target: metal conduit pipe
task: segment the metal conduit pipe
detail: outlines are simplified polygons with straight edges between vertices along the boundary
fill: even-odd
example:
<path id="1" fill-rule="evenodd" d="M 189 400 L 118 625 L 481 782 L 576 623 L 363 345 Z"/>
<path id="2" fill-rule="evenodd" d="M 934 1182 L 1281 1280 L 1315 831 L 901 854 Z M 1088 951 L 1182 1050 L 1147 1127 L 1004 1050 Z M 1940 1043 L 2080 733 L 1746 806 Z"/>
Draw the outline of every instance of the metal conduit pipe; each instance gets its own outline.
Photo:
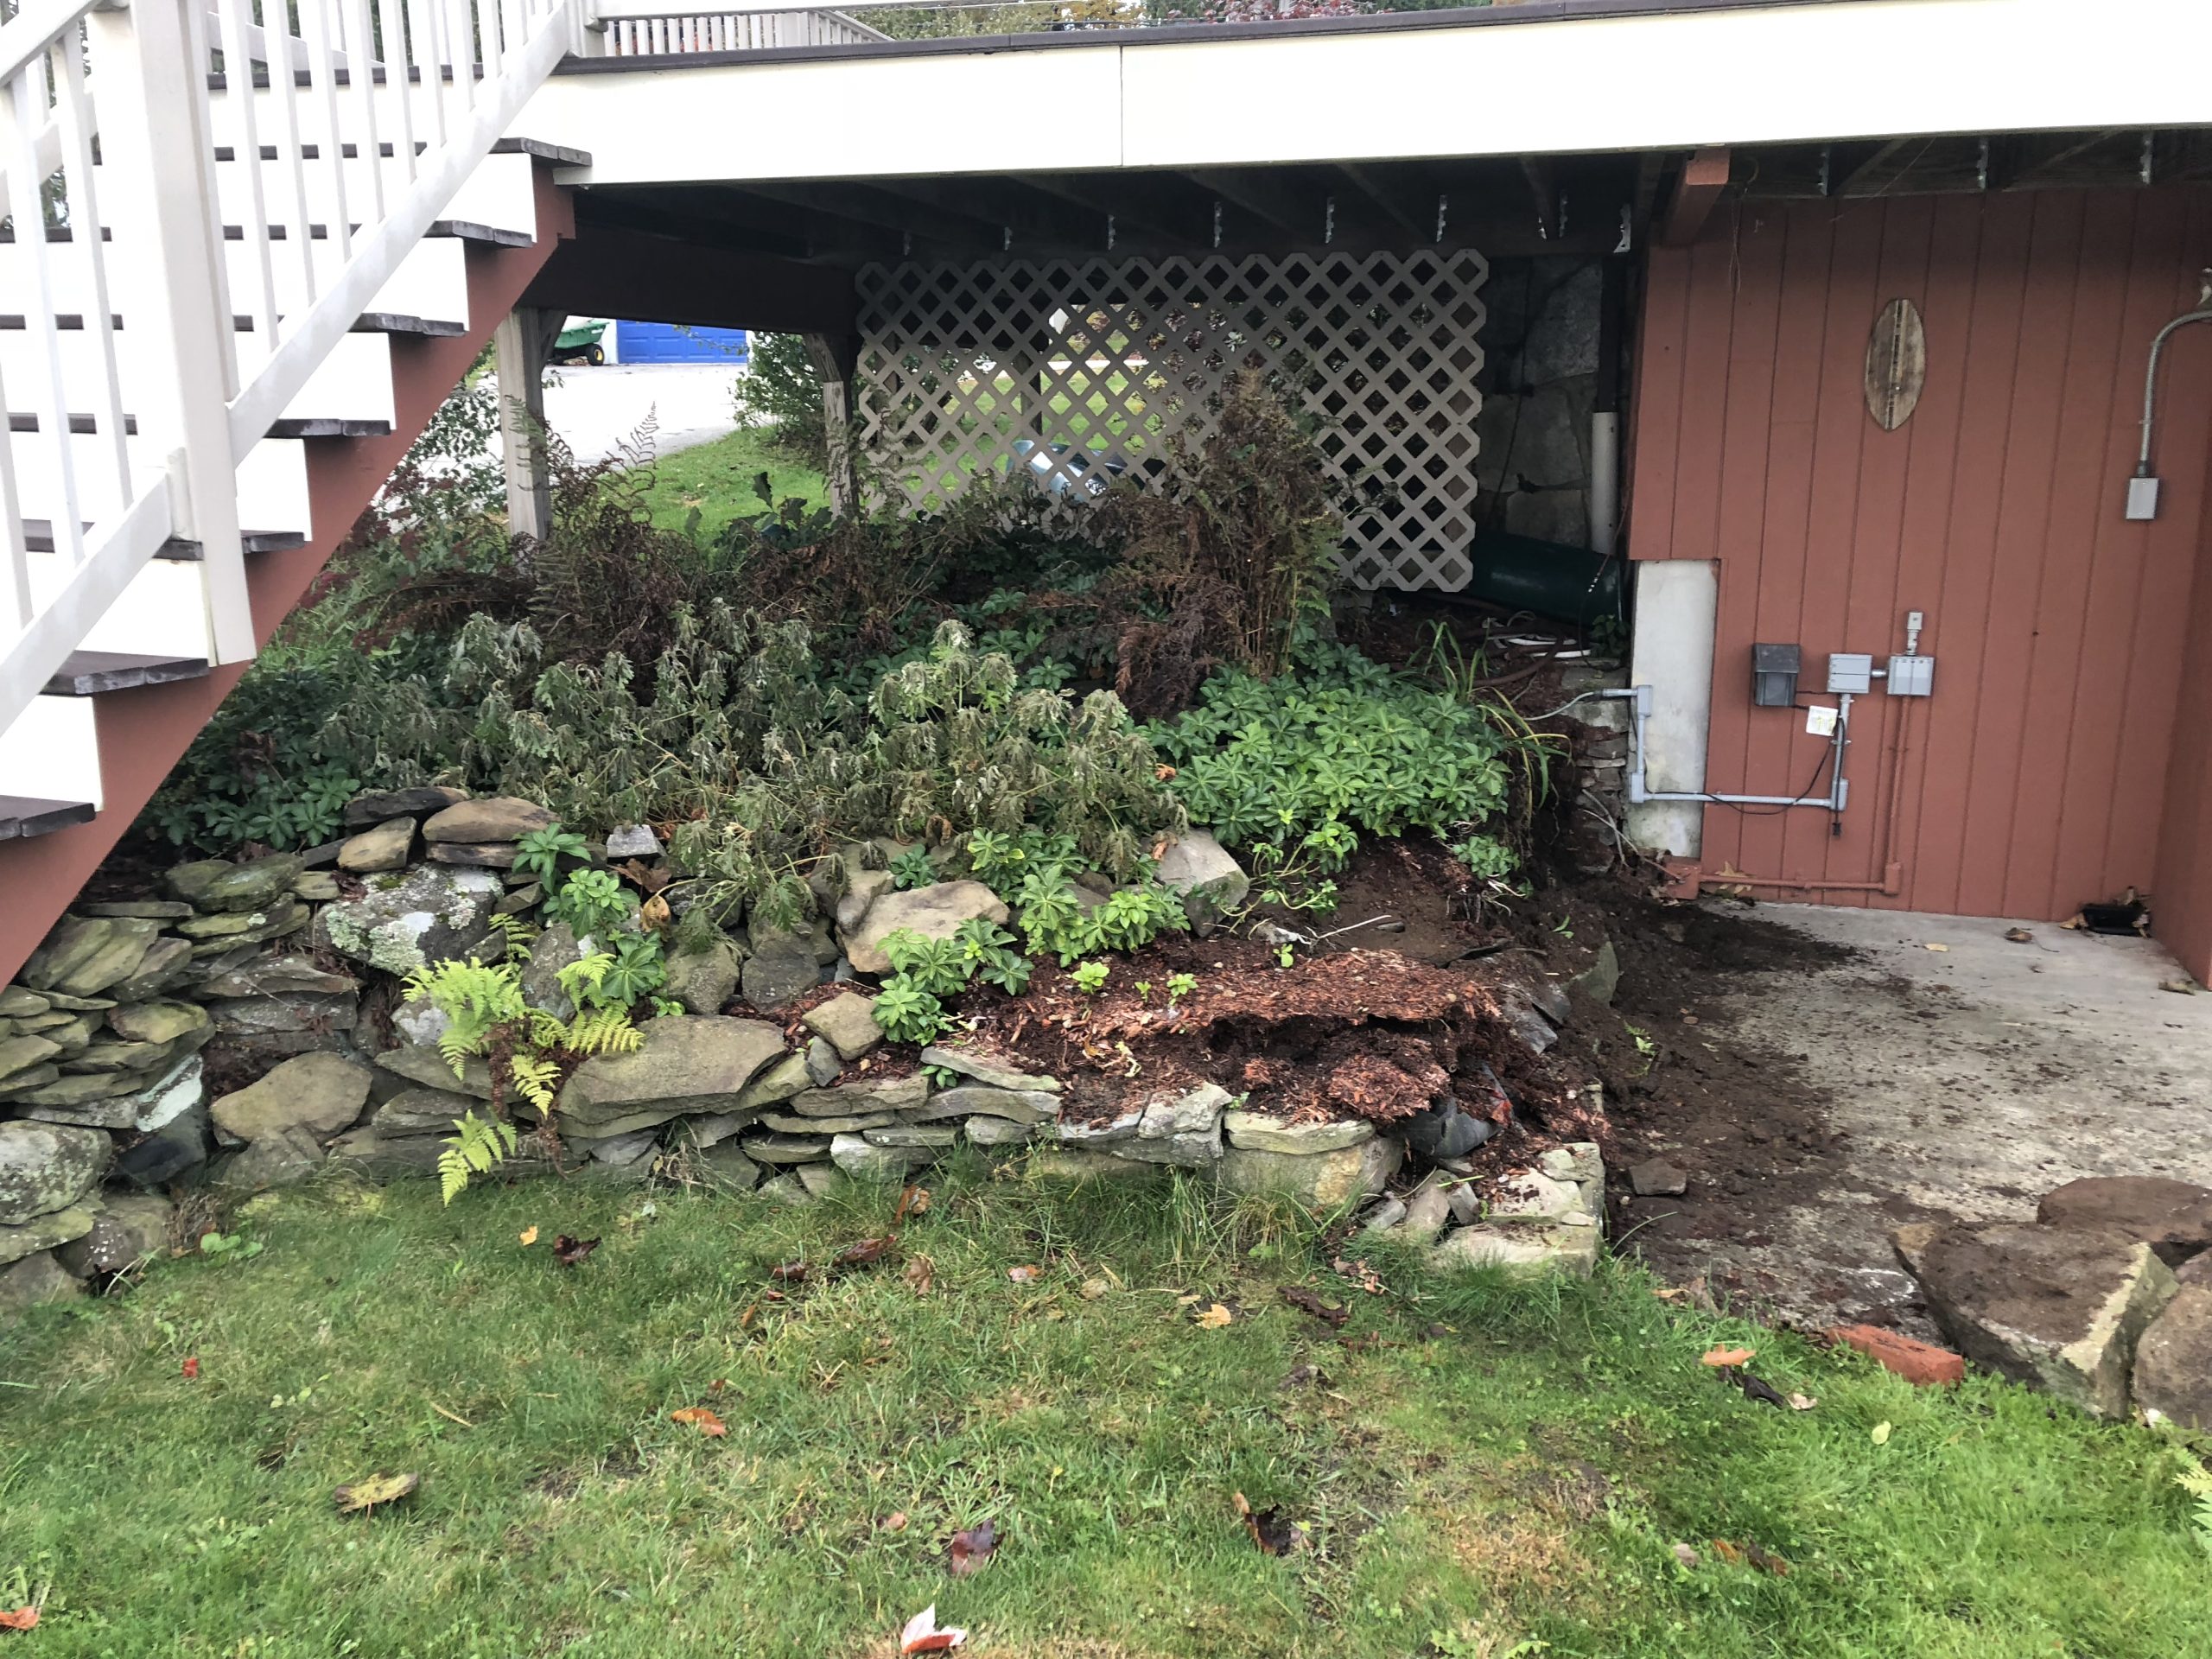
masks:
<path id="1" fill-rule="evenodd" d="M 2158 331 L 2150 349 L 2145 382 L 2138 465 L 2129 486 L 2126 516 L 2132 520 L 2145 520 L 2156 517 L 2159 484 L 2151 471 L 2158 372 L 2164 345 L 2177 330 L 2190 324 L 2212 321 L 2212 268 L 2201 276 L 2199 308 L 2173 318 Z"/>
<path id="2" fill-rule="evenodd" d="M 1653 688 L 1648 684 L 1607 695 L 1634 697 L 1627 798 L 1631 805 L 1656 800 L 1784 807 L 1804 806 L 1821 808 L 1840 815 L 1847 804 L 1848 785 L 1844 774 L 1845 751 L 1847 745 L 1853 694 L 1840 693 L 1837 727 L 1831 739 L 1831 787 L 1823 797 L 1790 797 L 1649 790 L 1645 779 L 1645 727 L 1651 708 Z"/>

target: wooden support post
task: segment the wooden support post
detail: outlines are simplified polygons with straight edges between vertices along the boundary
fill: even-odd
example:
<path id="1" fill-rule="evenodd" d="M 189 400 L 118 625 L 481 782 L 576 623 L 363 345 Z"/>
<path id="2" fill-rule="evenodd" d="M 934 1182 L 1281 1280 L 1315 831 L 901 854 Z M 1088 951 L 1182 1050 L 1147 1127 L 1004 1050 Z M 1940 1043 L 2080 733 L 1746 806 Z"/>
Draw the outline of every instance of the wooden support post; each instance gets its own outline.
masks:
<path id="1" fill-rule="evenodd" d="M 804 335 L 809 356 L 821 383 L 826 449 L 825 485 L 831 512 L 841 516 L 859 510 L 859 493 L 853 448 L 854 436 L 850 400 L 850 380 L 855 368 L 858 342 L 854 337 L 810 333 Z"/>
<path id="2" fill-rule="evenodd" d="M 1715 202 L 1730 181 L 1731 153 L 1725 146 L 1696 150 L 1685 161 L 1667 209 L 1659 239 L 1663 245 L 1686 246 L 1694 242 Z"/>
<path id="3" fill-rule="evenodd" d="M 509 533 L 543 541 L 551 531 L 550 492 L 545 446 L 544 372 L 565 316 L 559 312 L 518 306 L 496 326 L 493 337 Z"/>

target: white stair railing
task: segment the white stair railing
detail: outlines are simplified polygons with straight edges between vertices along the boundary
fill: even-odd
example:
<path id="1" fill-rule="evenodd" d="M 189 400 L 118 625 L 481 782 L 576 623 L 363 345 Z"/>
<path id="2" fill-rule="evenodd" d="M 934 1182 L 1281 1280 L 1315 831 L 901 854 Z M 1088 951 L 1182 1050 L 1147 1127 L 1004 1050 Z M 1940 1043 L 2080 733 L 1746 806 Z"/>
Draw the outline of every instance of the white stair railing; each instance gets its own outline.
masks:
<path id="1" fill-rule="evenodd" d="M 587 0 L 21 0 L 0 5 L 0 214 L 13 219 L 13 246 L 0 248 L 0 327 L 22 329 L 29 342 L 0 397 L 0 732 L 6 731 L 166 542 L 198 543 L 213 660 L 244 661 L 255 651 L 237 514 L 237 467 L 288 410 L 562 57 L 579 46 Z M 225 238 L 245 242 L 243 292 L 231 292 Z M 237 164 L 245 189 L 218 198 L 218 154 Z M 51 512 L 27 521 L 22 482 L 29 478 Z"/>

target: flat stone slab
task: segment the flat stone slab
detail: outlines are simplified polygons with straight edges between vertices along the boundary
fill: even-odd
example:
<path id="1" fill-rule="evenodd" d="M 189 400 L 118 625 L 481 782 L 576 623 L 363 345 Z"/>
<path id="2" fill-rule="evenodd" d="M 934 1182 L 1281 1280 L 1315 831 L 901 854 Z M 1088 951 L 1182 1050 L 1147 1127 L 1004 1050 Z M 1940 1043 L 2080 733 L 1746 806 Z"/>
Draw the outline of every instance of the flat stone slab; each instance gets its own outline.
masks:
<path id="1" fill-rule="evenodd" d="M 1583 1278 L 1592 1276 L 1599 1252 L 1599 1237 L 1595 1228 L 1497 1227 L 1479 1224 L 1455 1229 L 1430 1249 L 1430 1261 L 1440 1268 L 1495 1268 L 1520 1277 L 1563 1273 Z"/>
<path id="2" fill-rule="evenodd" d="M 869 907 L 859 927 L 842 938 L 855 971 L 875 977 L 889 974 L 893 968 L 882 948 L 882 941 L 902 928 L 929 940 L 950 939 L 964 922 L 978 916 L 1003 925 L 1010 918 L 1008 907 L 985 885 L 973 880 L 958 880 L 880 894 Z"/>
<path id="3" fill-rule="evenodd" d="M 602 1139 L 655 1125 L 690 1112 L 712 1113 L 734 1109 L 749 1083 L 785 1052 L 780 1030 L 763 1021 L 720 1016 L 677 1015 L 649 1020 L 640 1027 L 643 1046 L 632 1053 L 594 1057 L 578 1068 L 562 1090 L 557 1109 L 563 1133 Z"/>
<path id="4" fill-rule="evenodd" d="M 335 860 L 340 870 L 356 874 L 375 874 L 404 868 L 414 845 L 416 826 L 412 817 L 397 817 L 350 837 L 340 847 Z"/>
<path id="5" fill-rule="evenodd" d="M 2051 1191 L 2039 1202 L 2037 1219 L 2044 1225 L 2063 1228 L 2113 1228 L 2150 1244 L 2164 1262 L 2176 1267 L 2212 1247 L 2212 1188 L 2167 1178 L 2134 1176 L 2075 1179 Z"/>
<path id="6" fill-rule="evenodd" d="M 2073 1230 L 2009 1224 L 1936 1225 L 1921 1224 L 1897 1230 L 1894 1239 L 1898 1255 L 1916 1278 L 1939 1325 L 1967 1357 L 2099 1416 L 2124 1418 L 2129 1408 L 2128 1380 L 2139 1337 L 2178 1289 L 2171 1272 L 2147 1245 L 2114 1230 Z"/>
<path id="7" fill-rule="evenodd" d="M 810 1088 L 793 1096 L 789 1104 L 799 1116 L 828 1117 L 887 1111 L 911 1113 L 929 1100 L 928 1080 L 918 1074 L 908 1077 L 880 1081 L 855 1081 L 828 1088 Z"/>
<path id="8" fill-rule="evenodd" d="M 254 1142 L 292 1130 L 302 1130 L 322 1141 L 355 1123 L 366 1103 L 372 1078 L 371 1068 L 334 1053 L 306 1053 L 284 1061 L 249 1087 L 216 1099 L 210 1109 L 217 1129 L 237 1141 Z"/>
<path id="9" fill-rule="evenodd" d="M 551 812 L 539 804 L 513 798 L 494 797 L 461 801 L 437 811 L 423 822 L 422 834 L 426 842 L 465 844 L 512 843 L 531 832 L 550 827 L 556 821 Z"/>
<path id="10" fill-rule="evenodd" d="M 92 1190 L 108 1164 L 111 1144 L 109 1136 L 97 1129 L 18 1121 L 0 1123 L 0 1226 L 21 1226 L 41 1216 L 68 1208 Z M 49 1243 L 28 1248 L 47 1249 Z"/>
<path id="11" fill-rule="evenodd" d="M 792 1136 L 772 1134 L 747 1134 L 740 1138 L 738 1144 L 747 1157 L 758 1162 L 779 1165 L 793 1165 L 823 1160 L 830 1154 L 831 1136 Z"/>
<path id="12" fill-rule="evenodd" d="M 988 1087 L 1016 1091 L 1056 1093 L 1062 1091 L 1062 1080 L 1049 1075 L 1026 1072 L 984 1053 L 968 1048 L 932 1046 L 924 1048 L 920 1058 L 924 1065 L 950 1070 Z"/>
<path id="13" fill-rule="evenodd" d="M 873 1014 L 874 998 L 848 991 L 832 997 L 804 1016 L 804 1022 L 810 1030 L 830 1043 L 840 1058 L 849 1062 L 860 1058 L 882 1044 L 886 1035 Z"/>
<path id="14" fill-rule="evenodd" d="M 976 1115 L 994 1116 L 1032 1127 L 1057 1120 L 1061 1104 L 1059 1095 L 1039 1090 L 1021 1090 L 965 1085 L 935 1092 L 923 1104 L 903 1114 L 910 1122 L 928 1122 Z"/>
<path id="15" fill-rule="evenodd" d="M 1224 1114 L 1223 1128 L 1230 1147 L 1283 1154 L 1319 1154 L 1357 1147 L 1376 1138 L 1374 1124 L 1364 1121 L 1332 1122 L 1292 1124 L 1273 1116 L 1233 1109 Z"/>

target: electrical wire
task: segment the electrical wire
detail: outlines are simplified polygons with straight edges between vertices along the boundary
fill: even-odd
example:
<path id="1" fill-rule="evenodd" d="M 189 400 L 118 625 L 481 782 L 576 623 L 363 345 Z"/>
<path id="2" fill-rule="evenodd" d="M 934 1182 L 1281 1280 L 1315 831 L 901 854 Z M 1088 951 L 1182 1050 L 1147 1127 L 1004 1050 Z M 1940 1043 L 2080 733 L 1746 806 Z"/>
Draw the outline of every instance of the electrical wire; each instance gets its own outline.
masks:
<path id="1" fill-rule="evenodd" d="M 1730 807 L 1745 817 L 1778 816 L 1789 810 L 1798 804 L 1827 804 L 1827 803 L 1805 800 L 1811 789 L 1816 785 L 1837 752 L 1837 745 L 1824 746 L 1821 760 L 1807 785 L 1797 793 L 1798 798 L 1793 802 L 1764 805 L 1757 805 L 1728 800 L 1719 796 L 1707 794 L 1697 797 L 1702 800 Z"/>

